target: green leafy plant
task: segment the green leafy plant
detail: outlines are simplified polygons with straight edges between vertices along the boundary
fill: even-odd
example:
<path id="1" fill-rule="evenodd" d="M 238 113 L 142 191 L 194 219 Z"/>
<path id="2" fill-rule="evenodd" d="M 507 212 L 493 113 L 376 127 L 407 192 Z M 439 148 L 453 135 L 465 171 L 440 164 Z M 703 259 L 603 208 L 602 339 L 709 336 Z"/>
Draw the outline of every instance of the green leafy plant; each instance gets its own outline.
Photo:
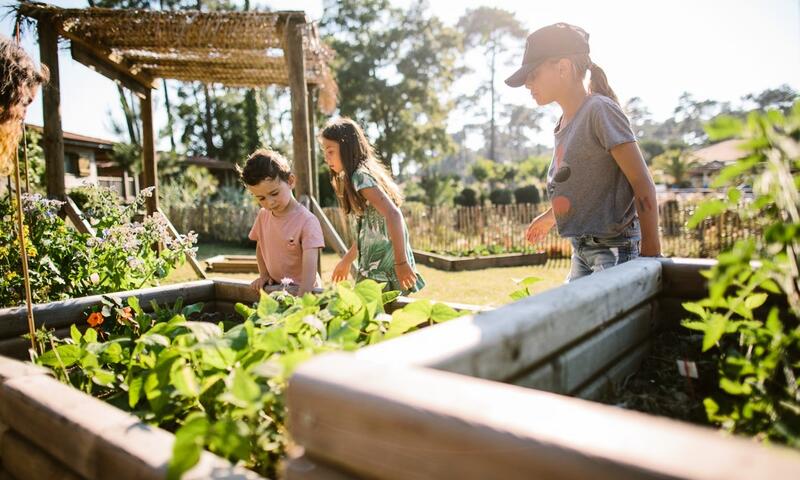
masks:
<path id="1" fill-rule="evenodd" d="M 287 379 L 300 363 L 318 353 L 337 350 L 351 350 L 398 336 L 424 326 L 449 320 L 460 315 L 446 305 L 417 301 L 389 314 L 385 313 L 385 305 L 395 300 L 399 292 L 382 292 L 382 285 L 367 279 L 354 286 L 347 282 L 332 286 L 320 294 L 295 297 L 285 292 L 262 293 L 259 302 L 252 306 L 236 304 L 239 322 L 210 323 L 191 319 L 201 314 L 200 305 L 184 307 L 179 303 L 169 308 L 155 305 L 152 313 L 145 312 L 134 297 L 122 302 L 110 298 L 88 314 L 86 332 L 73 327 L 70 338 L 60 340 L 44 336 L 50 347 L 33 361 L 52 369 L 59 379 L 136 415 L 144 421 L 175 432 L 176 439 L 167 477 L 176 478 L 196 464 L 204 448 L 233 461 L 238 461 L 266 476 L 273 477 L 287 446 L 285 391 Z"/>
<path id="2" fill-rule="evenodd" d="M 89 250 L 86 243 L 88 237 L 68 227 L 58 215 L 62 202 L 44 199 L 40 194 L 22 195 L 24 227 L 33 301 L 39 303 L 82 295 L 91 288 L 90 274 L 87 268 L 89 262 Z M 0 198 L 0 284 L 0 308 L 21 305 L 24 300 L 24 289 L 22 273 L 22 263 L 16 225 L 16 200 L 10 195 Z"/>
<path id="3" fill-rule="evenodd" d="M 22 202 L 33 302 L 41 303 L 88 295 L 140 288 L 166 277 L 173 268 L 182 262 L 186 254 L 194 255 L 196 236 L 191 232 L 174 240 L 169 233 L 166 220 L 160 213 L 138 221 L 138 211 L 152 190 L 144 189 L 132 205 L 122 205 L 110 189 L 88 186 L 71 193 L 81 204 L 87 220 L 96 230 L 96 236 L 80 233 L 69 227 L 59 215 L 63 202 L 47 199 L 38 194 L 22 195 Z M 21 261 L 16 223 L 16 199 L 7 195 L 0 200 L 0 308 L 23 304 L 24 294 Z M 157 244 L 163 247 L 158 251 L 152 247 Z"/>
<path id="4" fill-rule="evenodd" d="M 738 241 L 733 248 L 721 254 L 717 265 L 704 273 L 709 280 L 709 297 L 696 302 L 686 302 L 683 307 L 695 316 L 684 321 L 683 326 L 703 333 L 703 349 L 718 360 L 719 393 L 703 400 L 709 420 L 729 431 L 753 436 L 759 439 L 800 447 L 800 285 L 800 194 L 797 189 L 800 183 L 800 102 L 786 115 L 776 111 L 753 113 L 744 121 L 730 117 L 722 117 L 707 127 L 711 138 L 741 137 L 745 139 L 746 157 L 723 170 L 715 182 L 715 187 L 728 187 L 727 198 L 708 201 L 699 207 L 689 223 L 691 229 L 704 219 L 727 211 L 736 212 L 744 218 L 760 218 L 764 225 L 763 236 Z M 753 199 L 743 197 L 740 185 L 752 184 Z"/>
<path id="5" fill-rule="evenodd" d="M 534 293 L 529 287 L 538 282 L 542 281 L 542 279 L 537 277 L 530 276 L 520 280 L 514 279 L 514 282 L 521 287 L 521 288 L 511 293 L 510 297 L 515 301 L 528 297 Z"/>

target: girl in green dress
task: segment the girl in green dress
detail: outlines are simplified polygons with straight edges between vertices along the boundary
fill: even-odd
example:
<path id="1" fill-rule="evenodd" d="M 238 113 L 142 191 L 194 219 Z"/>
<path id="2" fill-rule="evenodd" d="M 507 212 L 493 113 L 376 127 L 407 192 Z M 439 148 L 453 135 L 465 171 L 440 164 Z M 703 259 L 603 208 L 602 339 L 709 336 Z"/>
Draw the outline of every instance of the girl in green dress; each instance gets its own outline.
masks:
<path id="1" fill-rule="evenodd" d="M 332 277 L 334 283 L 346 279 L 353 263 L 357 258 L 356 281 L 367 278 L 386 284 L 385 288 L 389 290 L 399 290 L 405 293 L 418 291 L 426 285 L 423 279 L 417 272 L 404 218 L 399 208 L 404 196 L 386 168 L 376 157 L 360 126 L 348 118 L 339 118 L 329 122 L 321 133 L 320 138 L 325 160 L 332 172 L 332 183 L 340 205 L 347 214 L 355 217 L 354 243 L 335 268 Z"/>

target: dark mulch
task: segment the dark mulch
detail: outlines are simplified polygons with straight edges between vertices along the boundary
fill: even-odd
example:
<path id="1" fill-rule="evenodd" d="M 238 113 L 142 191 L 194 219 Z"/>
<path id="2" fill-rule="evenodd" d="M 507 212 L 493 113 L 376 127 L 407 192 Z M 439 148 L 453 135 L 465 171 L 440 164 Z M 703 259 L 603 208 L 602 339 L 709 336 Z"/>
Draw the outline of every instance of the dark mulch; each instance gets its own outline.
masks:
<path id="1" fill-rule="evenodd" d="M 717 390 L 718 378 L 715 358 L 707 352 L 701 356 L 702 336 L 681 327 L 663 330 L 653 337 L 649 354 L 643 361 L 639 371 L 625 379 L 612 395 L 601 401 L 628 409 L 709 426 L 702 400 Z M 677 360 L 695 361 L 700 378 L 688 378 L 680 375 Z"/>

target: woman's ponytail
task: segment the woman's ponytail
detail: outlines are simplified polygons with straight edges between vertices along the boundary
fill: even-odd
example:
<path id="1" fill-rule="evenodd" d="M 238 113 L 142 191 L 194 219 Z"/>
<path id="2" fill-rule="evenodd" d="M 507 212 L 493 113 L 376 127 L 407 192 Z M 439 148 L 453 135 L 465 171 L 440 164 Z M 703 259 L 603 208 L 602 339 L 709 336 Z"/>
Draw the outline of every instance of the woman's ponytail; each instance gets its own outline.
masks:
<path id="1" fill-rule="evenodd" d="M 593 62 L 591 62 L 589 69 L 591 74 L 589 87 L 590 93 L 594 93 L 602 95 L 612 99 L 615 103 L 619 104 L 619 102 L 616 95 L 609 85 L 607 78 L 602 68 Z"/>

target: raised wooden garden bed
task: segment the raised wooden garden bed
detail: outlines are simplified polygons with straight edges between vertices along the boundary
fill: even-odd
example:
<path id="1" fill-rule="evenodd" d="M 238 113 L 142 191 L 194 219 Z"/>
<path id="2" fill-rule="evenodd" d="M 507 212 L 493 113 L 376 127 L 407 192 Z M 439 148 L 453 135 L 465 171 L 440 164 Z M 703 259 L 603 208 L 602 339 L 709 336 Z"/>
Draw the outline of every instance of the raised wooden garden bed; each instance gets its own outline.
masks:
<path id="1" fill-rule="evenodd" d="M 138 418 L 60 382 L 51 376 L 48 371 L 12 358 L 27 359 L 29 342 L 19 337 L 27 331 L 26 308 L 0 309 L 0 382 L 0 478 L 29 479 L 164 479 L 175 439 L 172 433 L 142 423 Z M 250 303 L 258 300 L 258 293 L 250 289 L 249 282 L 233 280 L 202 280 L 187 283 L 109 294 L 120 299 L 136 296 L 143 307 L 148 308 L 151 301 L 171 305 L 181 298 L 185 304 L 203 302 L 205 313 L 233 313 L 235 302 Z M 85 326 L 83 311 L 102 302 L 99 295 L 33 306 L 37 325 L 55 329 L 59 336 L 68 336 L 70 325 Z M 199 464 L 186 474 L 184 478 L 195 479 L 225 478 L 230 479 L 262 479 L 252 471 L 234 466 L 226 460 L 205 451 Z M 411 302 L 409 298 L 401 297 L 386 307 L 399 308 Z M 458 309 L 471 310 L 470 306 L 449 304 Z"/>
<path id="2" fill-rule="evenodd" d="M 429 252 L 414 250 L 414 256 L 415 260 L 418 264 L 445 271 L 458 271 L 479 270 L 488 268 L 507 267 L 542 265 L 546 263 L 547 259 L 547 254 L 543 252 L 539 253 L 518 253 L 494 255 L 477 257 L 460 257 L 437 254 Z"/>
<path id="3" fill-rule="evenodd" d="M 641 259 L 477 316 L 465 317 L 352 353 L 325 354 L 302 365 L 291 379 L 288 394 L 291 433 L 305 452 L 290 462 L 286 472 L 289 479 L 333 478 L 586 479 L 714 479 L 795 478 L 800 470 L 800 453 L 781 447 L 766 447 L 738 438 L 727 437 L 711 429 L 587 401 L 601 397 L 637 368 L 657 327 L 681 320 L 674 307 L 682 300 L 704 295 L 705 284 L 698 272 L 711 262 L 699 261 Z"/>
<path id="4" fill-rule="evenodd" d="M 207 272 L 222 273 L 258 273 L 258 267 L 255 255 L 218 255 L 205 260 Z"/>

